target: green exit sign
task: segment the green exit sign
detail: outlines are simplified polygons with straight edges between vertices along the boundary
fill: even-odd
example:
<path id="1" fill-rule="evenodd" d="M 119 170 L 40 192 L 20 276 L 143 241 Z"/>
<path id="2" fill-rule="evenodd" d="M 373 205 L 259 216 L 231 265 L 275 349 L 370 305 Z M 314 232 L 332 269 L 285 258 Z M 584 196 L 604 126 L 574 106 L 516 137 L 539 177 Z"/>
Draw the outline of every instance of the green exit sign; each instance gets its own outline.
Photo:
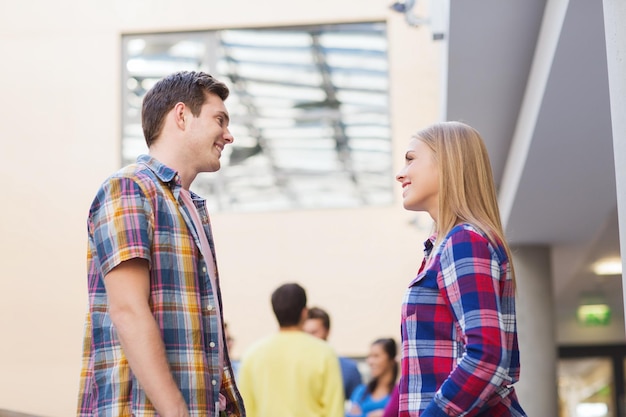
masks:
<path id="1" fill-rule="evenodd" d="M 610 307 L 606 304 L 584 304 L 578 307 L 577 316 L 579 322 L 584 325 L 591 326 L 605 326 L 609 324 L 610 320 L 611 312 Z"/>

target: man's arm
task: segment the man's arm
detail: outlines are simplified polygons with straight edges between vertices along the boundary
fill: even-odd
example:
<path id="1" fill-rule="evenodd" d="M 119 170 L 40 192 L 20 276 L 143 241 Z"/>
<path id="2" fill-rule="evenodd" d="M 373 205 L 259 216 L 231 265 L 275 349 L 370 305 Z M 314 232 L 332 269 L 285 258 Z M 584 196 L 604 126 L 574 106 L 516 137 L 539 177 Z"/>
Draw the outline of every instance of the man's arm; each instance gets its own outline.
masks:
<path id="1" fill-rule="evenodd" d="M 150 281 L 148 262 L 143 259 L 136 258 L 123 262 L 110 271 L 104 278 L 112 322 L 115 326 L 121 345 L 132 371 L 151 402 L 161 417 L 188 417 L 189 413 L 184 399 L 172 376 L 166 357 L 164 345 L 160 331 L 149 307 Z"/>
<path id="2" fill-rule="evenodd" d="M 339 362 L 338 358 L 329 346 L 329 352 L 326 359 L 326 370 L 321 401 L 323 405 L 324 409 L 323 415 L 330 417 L 344 417 L 344 395 L 343 386 Z"/>
<path id="3" fill-rule="evenodd" d="M 251 365 L 249 357 L 245 356 L 242 360 L 240 366 L 237 384 L 245 405 L 246 417 L 258 417 L 258 412 L 254 396 L 253 380 L 254 376 L 252 374 Z"/>

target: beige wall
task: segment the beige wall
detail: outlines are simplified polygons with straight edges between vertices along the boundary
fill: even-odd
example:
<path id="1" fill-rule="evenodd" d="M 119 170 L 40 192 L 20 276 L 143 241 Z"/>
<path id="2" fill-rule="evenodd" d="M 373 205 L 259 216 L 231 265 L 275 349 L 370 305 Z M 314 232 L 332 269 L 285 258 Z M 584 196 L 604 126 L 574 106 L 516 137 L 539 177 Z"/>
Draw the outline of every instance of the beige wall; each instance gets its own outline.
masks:
<path id="1" fill-rule="evenodd" d="M 359 0 L 300 2 L 283 0 L 249 1 L 116 1 L 70 0 L 51 2 L 43 1 L 5 2 L 0 7 L 0 93 L 0 174 L 3 181 L 0 224 L 0 408 L 49 416 L 73 416 L 79 375 L 83 319 L 86 307 L 85 250 L 85 216 L 97 187 L 106 176 L 118 168 L 120 137 L 120 46 L 122 33 L 383 20 L 389 23 L 392 116 L 395 168 L 402 163 L 403 149 L 412 130 L 438 119 L 440 45 L 430 41 L 428 29 L 408 28 L 402 17 L 389 10 L 390 0 Z M 372 339 L 389 334 L 399 339 L 399 308 L 404 287 L 419 265 L 424 233 L 407 224 L 414 216 L 403 211 L 398 197 L 394 206 L 379 208 L 248 214 L 217 214 L 213 216 L 227 319 L 237 340 L 235 356 L 240 355 L 251 342 L 276 330 L 269 304 L 269 294 L 280 283 L 297 280 L 307 288 L 311 303 L 325 307 L 333 314 L 334 328 L 331 342 L 340 354 L 363 355 Z"/>

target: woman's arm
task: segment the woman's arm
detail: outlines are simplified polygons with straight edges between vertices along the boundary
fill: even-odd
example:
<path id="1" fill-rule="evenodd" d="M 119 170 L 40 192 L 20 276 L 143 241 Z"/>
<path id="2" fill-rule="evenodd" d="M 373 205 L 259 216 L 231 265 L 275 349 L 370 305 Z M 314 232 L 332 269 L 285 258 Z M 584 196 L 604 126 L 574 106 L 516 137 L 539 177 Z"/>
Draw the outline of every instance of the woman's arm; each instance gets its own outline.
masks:
<path id="1" fill-rule="evenodd" d="M 507 332 L 514 331 L 514 311 L 512 317 L 503 310 L 503 302 L 511 302 L 501 297 L 501 287 L 504 282 L 501 274 L 502 262 L 489 242 L 483 235 L 462 228 L 453 233 L 445 244 L 440 258 L 441 266 L 441 273 L 438 279 L 440 290 L 451 311 L 465 344 L 465 350 L 456 367 L 437 392 L 435 398 L 425 411 L 424 416 L 453 415 L 464 413 L 469 417 L 478 413 L 483 405 L 494 395 L 496 390 L 510 382 L 509 371 L 511 346 L 507 346 Z"/>

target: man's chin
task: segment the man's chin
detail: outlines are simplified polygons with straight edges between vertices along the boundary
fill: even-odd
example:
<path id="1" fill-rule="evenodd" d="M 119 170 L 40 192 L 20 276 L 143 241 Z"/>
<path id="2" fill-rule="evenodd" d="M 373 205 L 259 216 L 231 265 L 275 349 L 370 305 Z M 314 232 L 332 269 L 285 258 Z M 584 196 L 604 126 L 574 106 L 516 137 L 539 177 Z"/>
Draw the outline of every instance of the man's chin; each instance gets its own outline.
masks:
<path id="1" fill-rule="evenodd" d="M 204 172 L 214 172 L 218 171 L 221 167 L 220 161 L 216 163 L 213 163 L 207 166 L 203 171 Z"/>

